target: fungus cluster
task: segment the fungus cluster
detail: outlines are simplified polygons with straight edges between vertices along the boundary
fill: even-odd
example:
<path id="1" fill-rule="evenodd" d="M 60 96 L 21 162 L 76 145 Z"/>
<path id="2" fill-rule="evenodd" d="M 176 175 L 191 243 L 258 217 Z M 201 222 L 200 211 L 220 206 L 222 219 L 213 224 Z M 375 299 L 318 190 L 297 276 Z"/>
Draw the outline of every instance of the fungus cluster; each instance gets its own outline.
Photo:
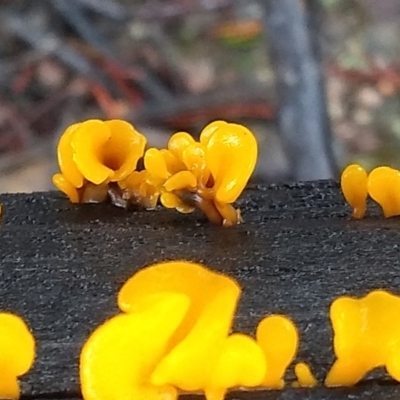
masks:
<path id="1" fill-rule="evenodd" d="M 343 194 L 346 200 L 353 209 L 353 217 L 359 219 L 364 217 L 367 207 L 367 200 L 368 196 L 381 206 L 384 216 L 387 218 L 400 215 L 400 171 L 391 167 L 383 166 L 374 169 L 368 174 L 362 166 L 356 164 L 352 164 L 345 168 L 341 177 L 341 186 Z"/>
<path id="2" fill-rule="evenodd" d="M 108 191 L 111 187 L 131 174 L 136 168 L 138 160 L 142 157 L 146 143 L 145 137 L 136 131 L 131 124 L 121 120 L 102 121 L 98 120 L 90 120 L 74 124 L 68 127 L 61 137 L 57 149 L 58 161 L 61 172 L 53 175 L 53 184 L 66 194 L 72 203 L 87 202 L 101 202 L 106 200 L 108 196 Z"/>
<path id="3" fill-rule="evenodd" d="M 381 290 L 374 290 L 364 297 L 359 299 L 345 296 L 337 299 L 331 304 L 330 316 L 334 332 L 334 350 L 337 358 L 328 374 L 325 382 L 326 386 L 350 386 L 356 384 L 371 370 L 378 367 L 385 367 L 390 376 L 400 382 L 400 297 Z"/>
<path id="4" fill-rule="evenodd" d="M 83 347 L 80 357 L 80 375 L 82 395 L 85 400 L 117 400 L 121 399 L 176 400 L 181 393 L 203 393 L 207 400 L 223 400 L 228 390 L 283 389 L 286 370 L 296 356 L 299 338 L 297 329 L 290 319 L 282 315 L 271 315 L 262 319 L 257 326 L 255 337 L 241 333 L 232 333 L 232 323 L 241 292 L 239 284 L 230 277 L 212 271 L 202 265 L 183 261 L 173 261 L 153 265 L 139 271 L 124 284 L 118 294 L 118 305 L 121 313 L 111 318 L 93 332 Z M 376 367 L 384 367 L 392 378 L 400 382 L 400 297 L 383 290 L 375 290 L 361 298 L 343 296 L 335 299 L 330 308 L 330 318 L 334 332 L 333 345 L 336 358 L 325 380 L 325 386 L 353 386 Z M 22 319 L 10 313 L 0 313 L 0 398 L 18 400 L 20 396 L 18 377 L 28 372 L 35 360 L 35 340 Z M 294 367 L 296 378 L 295 387 L 313 387 L 318 383 L 307 364 L 299 361 Z"/>
<path id="5" fill-rule="evenodd" d="M 199 208 L 211 222 L 227 226 L 241 223 L 240 212 L 232 205 L 238 198 L 245 187 L 255 167 L 257 156 L 257 142 L 252 132 L 242 125 L 220 121 L 214 121 L 204 128 L 198 142 L 186 132 L 177 132 L 170 138 L 166 149 L 149 148 L 145 152 L 146 138 L 135 130 L 129 123 L 121 120 L 101 121 L 97 119 L 71 125 L 63 134 L 58 145 L 58 159 L 61 172 L 53 175 L 53 183 L 75 203 L 112 201 L 116 205 L 127 207 L 133 205 L 148 209 L 154 209 L 159 201 L 165 208 L 174 208 L 180 212 L 187 213 Z M 138 162 L 143 157 L 144 169 L 137 169 Z"/>
<path id="6" fill-rule="evenodd" d="M 214 272 L 199 264 L 179 261 L 157 264 L 143 269 L 128 280 L 121 289 L 118 296 L 118 304 L 122 313 L 107 321 L 92 334 L 82 349 L 80 360 L 80 373 L 82 392 L 85 400 L 115 400 L 123 398 L 153 400 L 176 399 L 181 392 L 204 393 L 208 400 L 222 400 L 229 389 L 242 389 L 258 387 L 271 388 L 283 388 L 283 375 L 297 352 L 298 340 L 297 328 L 286 316 L 274 315 L 264 318 L 257 327 L 256 338 L 240 333 L 231 333 L 233 319 L 241 290 L 237 282 L 227 276 Z M 304 372 L 300 372 L 300 382 L 306 383 Z"/>
<path id="7" fill-rule="evenodd" d="M 18 378 L 28 372 L 32 366 L 35 358 L 35 341 L 26 324 L 20 317 L 10 313 L 0 313 L 0 398 L 16 400 L 20 398 L 20 390 Z"/>

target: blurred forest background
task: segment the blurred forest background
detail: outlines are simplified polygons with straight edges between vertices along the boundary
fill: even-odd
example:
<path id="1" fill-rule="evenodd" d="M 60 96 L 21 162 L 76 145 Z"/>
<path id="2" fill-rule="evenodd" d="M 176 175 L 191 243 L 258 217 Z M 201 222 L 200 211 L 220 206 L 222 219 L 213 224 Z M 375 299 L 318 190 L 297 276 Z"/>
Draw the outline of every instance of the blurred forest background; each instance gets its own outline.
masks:
<path id="1" fill-rule="evenodd" d="M 290 178 L 290 158 L 282 144 L 277 117 L 280 105 L 271 50 L 271 39 L 266 24 L 264 1 L 243 0 L 0 0 L 0 186 L 0 192 L 14 192 L 52 189 L 51 176 L 57 169 L 56 147 L 59 136 L 70 123 L 90 118 L 120 118 L 129 120 L 149 138 L 150 145 L 163 146 L 174 131 L 184 130 L 196 135 L 209 122 L 216 119 L 234 120 L 249 126 L 256 134 L 260 143 L 260 156 L 256 179 L 277 182 Z M 339 172 L 349 162 L 361 162 L 367 169 L 382 163 L 400 168 L 400 1 L 394 0 L 311 0 L 319 6 L 312 10 L 320 24 L 312 33 L 321 46 L 322 67 L 332 138 L 332 148 Z"/>

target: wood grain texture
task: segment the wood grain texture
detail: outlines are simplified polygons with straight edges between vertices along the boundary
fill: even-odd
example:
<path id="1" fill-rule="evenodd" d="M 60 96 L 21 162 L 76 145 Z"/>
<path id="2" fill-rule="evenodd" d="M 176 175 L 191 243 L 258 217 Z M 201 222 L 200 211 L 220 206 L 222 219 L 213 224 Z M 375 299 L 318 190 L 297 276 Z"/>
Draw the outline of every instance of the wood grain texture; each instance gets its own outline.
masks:
<path id="1" fill-rule="evenodd" d="M 384 220 L 375 206 L 370 216 L 361 221 L 353 221 L 336 183 L 328 181 L 265 187 L 256 185 L 248 189 L 239 203 L 245 220 L 244 224 L 228 229 L 210 225 L 201 214 L 182 215 L 174 211 L 127 212 L 110 205 L 73 205 L 57 192 L 0 196 L 4 214 L 0 227 L 0 309 L 17 313 L 28 322 L 37 339 L 38 355 L 34 368 L 23 380 L 23 390 L 29 399 L 46 398 L 79 398 L 78 360 L 81 347 L 92 331 L 100 324 L 117 313 L 116 296 L 121 285 L 136 271 L 144 266 L 163 260 L 184 259 L 200 262 L 235 277 L 244 288 L 235 322 L 235 330 L 252 333 L 261 317 L 271 313 L 284 313 L 291 317 L 300 329 L 301 345 L 298 360 L 308 362 L 321 382 L 333 360 L 332 335 L 328 312 L 330 304 L 335 297 L 345 294 L 363 295 L 373 288 L 385 288 L 400 294 L 400 222 L 398 218 Z M 330 389 L 321 387 L 307 390 L 289 388 L 282 391 L 233 393 L 228 398 L 240 400 L 301 399 L 400 399 L 400 385 L 387 378 L 382 371 L 377 371 L 361 384 L 353 388 Z M 289 370 L 288 381 L 293 380 L 293 373 Z M 187 395 L 186 399 L 199 398 Z"/>

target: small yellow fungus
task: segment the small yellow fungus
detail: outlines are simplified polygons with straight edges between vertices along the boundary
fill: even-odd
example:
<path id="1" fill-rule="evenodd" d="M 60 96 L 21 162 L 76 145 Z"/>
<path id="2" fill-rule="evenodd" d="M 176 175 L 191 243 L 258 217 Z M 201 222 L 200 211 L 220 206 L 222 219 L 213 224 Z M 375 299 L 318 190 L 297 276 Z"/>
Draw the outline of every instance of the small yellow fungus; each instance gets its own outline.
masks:
<path id="1" fill-rule="evenodd" d="M 295 382 L 294 386 L 297 387 L 313 387 L 317 386 L 318 383 L 316 379 L 312 373 L 310 368 L 306 363 L 302 362 L 295 364 L 295 366 L 294 371 L 297 378 L 297 382 Z"/>
<path id="2" fill-rule="evenodd" d="M 368 177 L 368 192 L 372 199 L 378 203 L 382 208 L 385 217 L 387 218 L 400 215 L 400 171 L 384 166 L 383 167 L 379 167 L 372 170 Z"/>
<path id="3" fill-rule="evenodd" d="M 144 136 L 139 133 L 127 121 L 117 120 L 102 121 L 98 120 L 90 120 L 72 125 L 61 136 L 57 150 L 61 174 L 56 174 L 53 178 L 53 183 L 70 198 L 72 202 L 96 201 L 103 196 L 103 188 L 99 189 L 98 194 L 94 187 L 89 188 L 93 198 L 85 192 L 87 184 L 96 185 L 103 185 L 121 181 L 128 177 L 136 168 L 138 160 L 143 156 L 146 140 Z"/>
<path id="4" fill-rule="evenodd" d="M 194 212 L 195 208 L 188 205 L 177 195 L 173 193 L 168 192 L 164 192 L 166 193 L 161 194 L 160 199 L 161 204 L 166 208 L 174 208 L 178 210 L 179 212 L 184 213 L 189 213 Z"/>
<path id="5" fill-rule="evenodd" d="M 195 142 L 186 147 L 182 154 L 182 161 L 185 165 L 188 170 L 192 172 L 202 186 L 206 186 L 210 177 L 210 173 L 206 166 L 206 162 L 205 157 L 206 152 L 205 148 L 202 144 Z"/>
<path id="6" fill-rule="evenodd" d="M 118 186 L 123 192 L 123 198 L 126 197 L 131 203 L 142 206 L 147 209 L 155 209 L 160 195 L 160 190 L 157 182 L 150 175 L 146 169 L 141 171 L 135 171 L 126 178 L 118 182 Z"/>
<path id="7" fill-rule="evenodd" d="M 232 203 L 237 200 L 247 183 L 254 169 L 256 163 L 258 151 L 257 141 L 251 131 L 241 125 L 231 123 L 227 123 L 218 127 L 205 139 L 200 136 L 200 141 L 206 142 L 206 150 L 205 157 L 207 167 L 210 171 L 214 181 L 213 189 L 215 193 L 215 199 L 221 203 Z"/>
<path id="8" fill-rule="evenodd" d="M 284 385 L 284 375 L 288 366 L 293 360 L 297 352 L 298 344 L 298 335 L 297 328 L 290 319 L 282 315 L 272 315 L 263 319 L 257 327 L 256 336 L 257 341 L 264 353 L 267 364 L 266 374 L 261 385 L 270 388 L 282 389 Z"/>
<path id="9" fill-rule="evenodd" d="M 17 378 L 27 373 L 32 366 L 35 358 L 35 341 L 27 326 L 23 320 L 19 317 L 10 313 L 0 313 L 0 341 L 1 345 L 0 352 L 0 399 L 19 399 L 20 395 L 20 388 Z"/>
<path id="10" fill-rule="evenodd" d="M 160 151 L 163 156 L 169 172 L 172 175 L 178 172 L 185 170 L 186 168 L 185 164 L 169 150 L 167 149 L 161 149 Z"/>
<path id="11" fill-rule="evenodd" d="M 366 211 L 368 191 L 367 190 L 367 183 L 368 177 L 367 173 L 361 166 L 356 164 L 352 164 L 345 168 L 341 176 L 341 188 L 344 196 L 346 200 L 353 209 L 353 217 L 359 219 L 363 218 Z"/>
<path id="12" fill-rule="evenodd" d="M 197 180 L 193 173 L 189 171 L 180 171 L 172 176 L 165 182 L 164 187 L 168 192 L 172 192 L 177 190 L 181 190 L 186 188 L 191 189 L 195 189 L 197 185 Z"/>
<path id="13" fill-rule="evenodd" d="M 400 297 L 394 295 L 382 290 L 374 290 L 364 297 L 359 299 L 344 296 L 337 299 L 332 303 L 330 310 L 330 317 L 334 333 L 333 347 L 337 358 L 327 376 L 325 382 L 326 386 L 352 386 L 362 379 L 364 375 L 377 367 L 386 367 L 387 371 L 395 380 L 400 381 L 400 335 Z"/>
<path id="14" fill-rule="evenodd" d="M 144 159 L 144 165 L 149 174 L 156 179 L 160 180 L 162 182 L 169 178 L 171 174 L 168 170 L 166 161 L 164 157 L 164 153 L 159 150 L 155 148 L 150 148 L 145 152 Z"/>
<path id="15" fill-rule="evenodd" d="M 188 133 L 184 132 L 178 132 L 174 134 L 173 134 L 169 140 L 168 145 L 168 149 L 177 159 L 182 160 L 182 156 L 184 151 L 190 144 L 195 143 L 195 141 L 193 137 Z"/>

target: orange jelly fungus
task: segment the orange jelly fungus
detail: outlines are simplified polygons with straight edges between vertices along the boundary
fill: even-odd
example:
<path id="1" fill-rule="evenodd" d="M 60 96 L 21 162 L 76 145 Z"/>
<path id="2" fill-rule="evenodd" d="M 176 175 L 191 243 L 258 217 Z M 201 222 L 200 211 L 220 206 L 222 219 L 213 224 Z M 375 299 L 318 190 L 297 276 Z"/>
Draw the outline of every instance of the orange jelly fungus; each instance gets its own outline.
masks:
<path id="1" fill-rule="evenodd" d="M 281 389 L 284 385 L 284 375 L 288 366 L 293 360 L 297 352 L 299 338 L 297 328 L 289 318 L 281 315 L 272 315 L 263 319 L 259 324 L 257 328 L 256 335 L 257 342 L 263 350 L 267 363 L 267 368 L 262 385 L 269 388 L 274 388 Z"/>
<path id="2" fill-rule="evenodd" d="M 116 316 L 107 321 L 94 332 L 84 346 L 80 358 L 80 376 L 83 398 L 87 400 L 122 400 L 173 400 L 177 398 L 177 391 L 172 385 L 153 385 L 150 378 L 154 369 L 161 359 L 170 348 L 169 340 L 182 321 L 189 306 L 189 300 L 186 296 L 170 292 L 164 292 L 142 299 L 137 310 L 133 312 Z"/>
<path id="3" fill-rule="evenodd" d="M 386 218 L 394 216 L 400 215 L 400 171 L 389 167 L 384 166 L 382 167 L 378 167 L 371 171 L 368 178 L 368 192 L 372 199 L 380 205 Z"/>
<path id="4" fill-rule="evenodd" d="M 102 121 L 98 120 L 90 120 L 69 126 L 60 139 L 57 151 L 59 164 L 61 172 L 53 177 L 53 183 L 70 198 L 72 202 L 81 201 L 81 193 L 85 188 L 87 182 L 95 185 L 99 185 L 111 182 L 117 182 L 124 179 L 135 170 L 138 160 L 143 156 L 146 140 L 144 136 L 139 133 L 127 121 L 117 120 Z"/>
<path id="5" fill-rule="evenodd" d="M 150 380 L 155 386 L 172 385 L 184 391 L 196 392 L 204 391 L 208 400 L 221 400 L 228 388 L 239 386 L 258 386 L 265 374 L 265 360 L 261 349 L 251 337 L 240 334 L 229 334 L 241 289 L 236 282 L 227 276 L 213 272 L 200 265 L 182 261 L 159 264 L 142 270 L 128 280 L 119 293 L 118 302 L 120 308 L 126 312 L 130 313 L 135 311 L 142 299 L 162 291 L 182 294 L 190 300 L 190 306 L 180 326 L 170 338 L 170 348 L 153 372 Z"/>
<path id="6" fill-rule="evenodd" d="M 366 211 L 368 191 L 367 190 L 367 183 L 368 177 L 367 173 L 361 166 L 356 164 L 352 164 L 345 168 L 341 176 L 341 188 L 344 196 L 346 200 L 353 209 L 353 217 L 359 219 L 363 218 Z"/>
<path id="7" fill-rule="evenodd" d="M 212 271 L 201 265 L 183 261 L 156 264 L 140 270 L 123 285 L 118 296 L 118 305 L 123 313 L 108 320 L 93 333 L 84 346 L 81 354 L 80 371 L 83 397 L 87 400 L 118 400 L 122 398 L 136 400 L 175 400 L 180 392 L 204 393 L 208 400 L 222 400 L 227 390 L 234 388 L 269 387 L 283 387 L 282 377 L 297 348 L 297 333 L 290 320 L 280 316 L 271 316 L 262 321 L 257 331 L 257 341 L 245 334 L 231 332 L 233 320 L 241 290 L 238 284 L 227 276 Z"/>
<path id="8" fill-rule="evenodd" d="M 101 202 L 109 199 L 114 204 L 124 207 L 134 204 L 147 209 L 154 209 L 159 201 L 165 208 L 174 208 L 183 213 L 190 213 L 197 208 L 203 212 L 211 222 L 227 226 L 239 224 L 241 220 L 241 213 L 232 206 L 244 189 L 255 167 L 258 150 L 257 142 L 252 132 L 242 125 L 215 120 L 201 131 L 199 142 L 186 132 L 178 132 L 171 136 L 166 149 L 149 148 L 144 154 L 146 139 L 127 122 L 120 120 L 103 121 L 99 120 L 89 120 L 71 125 L 64 133 L 60 139 L 58 147 L 58 160 L 61 171 L 53 176 L 53 183 L 60 190 L 74 203 L 85 202 Z M 144 170 L 136 171 L 138 161 L 143 156 Z"/>
<path id="9" fill-rule="evenodd" d="M 210 135 L 207 126 L 200 136 L 200 142 L 206 147 L 205 158 L 207 167 L 210 171 L 214 181 L 213 189 L 215 193 L 215 200 L 220 203 L 232 203 L 237 200 L 247 183 L 255 167 L 258 151 L 257 141 L 252 133 L 248 129 L 241 125 L 230 123 L 219 125 Z"/>
<path id="10" fill-rule="evenodd" d="M 21 318 L 15 315 L 8 313 L 0 313 L 0 342 L 1 346 L 0 351 L 0 399 L 18 399 L 20 396 L 20 389 L 18 381 L 18 377 L 27 373 L 33 364 L 35 357 L 35 341 L 27 326 Z"/>
<path id="11" fill-rule="evenodd" d="M 153 178 L 154 185 L 159 185 L 161 203 L 168 208 L 174 208 L 182 212 L 190 212 L 197 208 L 204 212 L 211 222 L 228 226 L 240 223 L 241 219 L 239 211 L 233 208 L 232 203 L 236 201 L 245 187 L 255 167 L 257 156 L 257 142 L 251 131 L 241 125 L 220 121 L 214 121 L 203 129 L 200 136 L 200 142 L 195 141 L 187 132 L 180 132 L 173 134 L 168 143 L 168 149 L 161 150 L 153 149 L 147 150 L 144 159 L 145 168 Z"/>
<path id="12" fill-rule="evenodd" d="M 141 206 L 147 209 L 155 209 L 160 195 L 160 191 L 157 185 L 154 180 L 146 170 L 140 171 L 135 171 L 126 178 L 118 182 L 118 185 L 123 192 L 123 197 L 127 196 L 130 202 Z"/>
<path id="13" fill-rule="evenodd" d="M 337 299 L 331 304 L 330 315 L 334 333 L 333 347 L 337 358 L 327 376 L 325 382 L 326 386 L 350 386 L 356 384 L 366 374 L 376 367 L 385 367 L 390 376 L 400 382 L 400 297 L 394 295 L 382 290 L 376 290 L 359 299 L 344 296 Z"/>
<path id="14" fill-rule="evenodd" d="M 297 378 L 297 382 L 295 382 L 294 386 L 297 387 L 313 387 L 317 386 L 318 383 L 316 379 L 312 373 L 310 368 L 306 363 L 300 362 L 295 365 L 294 371 Z"/>

